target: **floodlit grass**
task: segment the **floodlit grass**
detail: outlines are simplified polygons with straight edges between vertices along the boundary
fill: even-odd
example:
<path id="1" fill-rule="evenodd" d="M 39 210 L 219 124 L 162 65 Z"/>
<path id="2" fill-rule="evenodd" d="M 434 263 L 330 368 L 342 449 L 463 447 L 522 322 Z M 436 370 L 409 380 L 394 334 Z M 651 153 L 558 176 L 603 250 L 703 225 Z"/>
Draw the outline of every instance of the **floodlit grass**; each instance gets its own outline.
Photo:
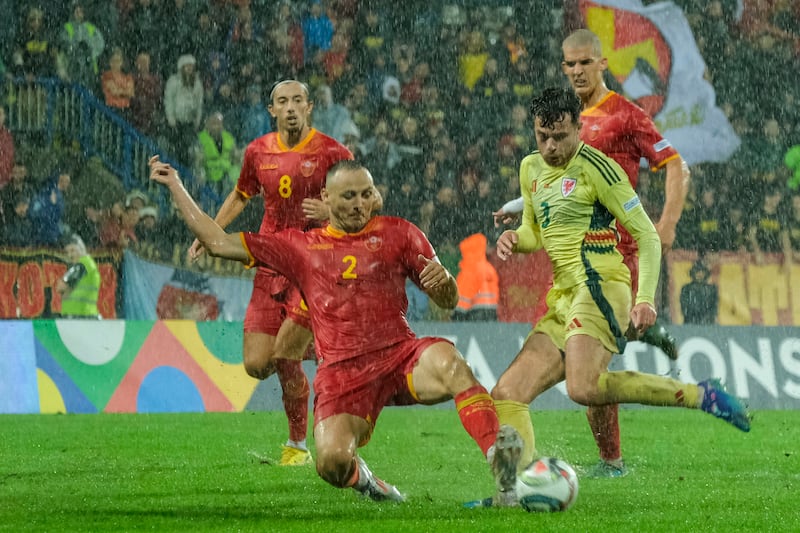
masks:
<path id="1" fill-rule="evenodd" d="M 324 532 L 355 531 L 405 532 L 632 531 L 639 533 L 654 531 L 799 531 L 798 509 L 800 480 L 800 414 L 793 411 L 758 412 L 749 435 L 701 413 L 678 409 L 634 409 L 621 411 L 624 450 L 632 475 L 615 480 L 580 479 L 580 492 L 575 507 L 563 513 L 529 514 L 519 509 L 463 509 L 461 503 L 490 495 L 494 484 L 479 450 L 462 430 L 457 417 L 451 410 L 416 408 L 389 408 L 381 415 L 374 438 L 361 452 L 375 472 L 410 496 L 407 504 L 374 503 L 349 490 L 334 489 L 318 479 L 313 467 L 284 468 L 259 461 L 257 455 L 276 458 L 287 430 L 282 412 L 219 414 L 99 415 L 0 415 L 0 531 L 213 531 Z M 534 412 L 540 452 L 563 457 L 581 472 L 596 462 L 596 452 L 582 411 Z"/>

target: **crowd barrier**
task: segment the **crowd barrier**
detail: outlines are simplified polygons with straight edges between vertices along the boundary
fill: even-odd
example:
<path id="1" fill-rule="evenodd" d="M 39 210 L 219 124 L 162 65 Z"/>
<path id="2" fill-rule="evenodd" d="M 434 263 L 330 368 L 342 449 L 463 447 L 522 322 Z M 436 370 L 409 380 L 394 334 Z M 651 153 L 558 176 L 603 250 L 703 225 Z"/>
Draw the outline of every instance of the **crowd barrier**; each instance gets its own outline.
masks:
<path id="1" fill-rule="evenodd" d="M 246 376 L 241 363 L 242 326 L 240 322 L 197 322 L 186 320 L 146 321 L 101 320 L 40 320 L 0 320 L 0 413 L 94 413 L 229 412 L 282 409 L 280 387 L 274 376 L 262 382 Z M 709 327 L 675 326 L 672 330 L 678 340 L 681 354 L 677 362 L 670 362 L 658 349 L 637 342 L 629 343 L 625 353 L 614 360 L 612 369 L 640 370 L 674 376 L 685 382 L 695 382 L 710 376 L 720 377 L 732 392 L 746 399 L 753 409 L 800 409 L 800 329 L 791 327 Z M 481 383 L 490 389 L 516 354 L 529 330 L 527 323 L 469 323 L 413 322 L 412 327 L 419 335 L 437 335 L 450 339 L 464 355 Z M 534 401 L 532 408 L 538 410 L 579 408 L 567 397 L 563 383 Z M 303 362 L 311 380 L 315 374 L 315 363 Z"/>

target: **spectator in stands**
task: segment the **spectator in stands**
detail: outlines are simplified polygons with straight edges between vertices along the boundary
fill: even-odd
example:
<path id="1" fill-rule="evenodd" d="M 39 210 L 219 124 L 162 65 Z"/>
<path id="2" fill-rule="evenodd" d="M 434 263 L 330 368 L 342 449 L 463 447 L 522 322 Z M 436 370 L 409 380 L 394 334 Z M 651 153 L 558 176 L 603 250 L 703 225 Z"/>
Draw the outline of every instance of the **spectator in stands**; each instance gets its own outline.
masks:
<path id="1" fill-rule="evenodd" d="M 18 76 L 23 76 L 29 81 L 41 77 L 51 77 L 56 73 L 57 53 L 57 45 L 44 20 L 44 13 L 39 7 L 32 7 L 28 10 L 24 27 L 18 32 L 13 55 L 14 70 Z"/>
<path id="2" fill-rule="evenodd" d="M 458 65 L 459 79 L 462 85 L 471 91 L 483 76 L 486 63 L 489 59 L 489 55 L 486 50 L 486 39 L 484 33 L 476 29 L 467 33 L 462 44 L 462 50 L 458 57 Z"/>
<path id="3" fill-rule="evenodd" d="M 245 101 L 237 114 L 239 118 L 240 131 L 238 137 L 245 146 L 255 139 L 263 135 L 272 131 L 272 120 L 264 104 L 262 95 L 263 91 L 263 87 L 259 84 L 255 84 L 247 87 L 246 97 Z"/>
<path id="4" fill-rule="evenodd" d="M 172 40 L 172 21 L 168 21 L 170 25 L 168 29 L 159 13 L 158 8 L 159 2 L 152 0 L 134 0 L 136 3 L 121 29 L 123 37 L 120 44 L 125 43 L 125 54 L 131 57 L 135 55 L 141 42 L 150 47 L 155 57 L 161 57 L 162 52 L 173 46 L 179 47 L 181 43 Z M 169 33 L 163 34 L 167 29 Z"/>
<path id="5" fill-rule="evenodd" d="M 499 63 L 501 71 L 508 72 L 512 66 L 521 58 L 528 56 L 527 48 L 524 37 L 518 31 L 517 23 L 512 19 L 507 19 L 503 25 L 500 37 L 491 50 L 491 54 Z"/>
<path id="6" fill-rule="evenodd" d="M 3 223 L 0 227 L 0 242 L 3 246 L 23 248 L 24 247 L 30 247 L 36 244 L 34 223 L 30 216 L 29 210 L 30 204 L 30 197 L 28 191 L 21 191 L 10 195 L 5 202 Z"/>
<path id="7" fill-rule="evenodd" d="M 174 154 L 181 163 L 186 164 L 191 161 L 190 150 L 196 139 L 203 113 L 203 87 L 196 69 L 196 61 L 193 55 L 186 54 L 179 57 L 177 65 L 177 72 L 168 79 L 165 90 L 164 99 L 164 107 L 167 118 L 169 140 Z"/>
<path id="8" fill-rule="evenodd" d="M 140 210 L 150 205 L 149 197 L 145 193 L 138 189 L 133 189 L 125 195 L 125 207 L 132 207 L 135 209 Z"/>
<path id="9" fill-rule="evenodd" d="M 6 125 L 6 105 L 0 105 L 0 191 L 4 188 L 11 179 L 11 173 L 14 165 L 15 153 L 15 143 L 13 135 Z"/>
<path id="10" fill-rule="evenodd" d="M 728 204 L 721 202 L 716 190 L 718 180 L 711 174 L 712 170 L 707 167 L 696 167 L 699 179 L 695 181 L 696 185 L 695 199 L 680 222 L 678 228 L 679 247 L 709 253 L 720 251 L 724 240 L 723 236 L 728 220 Z"/>
<path id="11" fill-rule="evenodd" d="M 307 67 L 313 64 L 322 65 L 323 54 L 330 49 L 334 30 L 333 24 L 324 9 L 321 0 L 311 0 L 309 10 L 302 18 L 301 23 L 304 39 L 304 63 Z"/>
<path id="12" fill-rule="evenodd" d="M 134 77 L 129 73 L 124 71 L 125 61 L 123 50 L 116 46 L 112 51 L 109 58 L 109 68 L 103 72 L 101 79 L 101 84 L 106 105 L 127 120 L 129 117 L 131 101 L 135 94 Z"/>
<path id="13" fill-rule="evenodd" d="M 270 26 L 267 30 L 267 48 L 273 52 L 266 57 L 269 62 L 266 66 L 267 72 L 280 72 L 291 77 L 296 74 L 303 68 L 304 54 L 303 31 L 297 17 L 292 3 L 288 0 L 280 0 L 275 10 L 277 15 L 272 17 Z"/>
<path id="14" fill-rule="evenodd" d="M 231 133 L 224 128 L 224 118 L 221 112 L 212 112 L 206 119 L 205 128 L 197 134 L 196 161 L 195 166 L 198 176 L 204 184 L 204 186 L 215 196 L 214 205 L 220 205 L 233 189 L 238 179 L 241 166 L 241 154 L 237 147 L 237 142 Z"/>
<path id="15" fill-rule="evenodd" d="M 322 67 L 326 83 L 332 87 L 337 87 L 340 81 L 344 79 L 352 73 L 352 65 L 348 62 L 348 57 L 350 50 L 350 28 L 345 24 L 340 24 L 333 35 L 330 48 L 322 54 Z M 346 22 L 351 22 L 347 18 Z"/>
<path id="16" fill-rule="evenodd" d="M 23 196 L 30 200 L 33 196 L 35 191 L 32 184 L 30 183 L 27 166 L 20 160 L 15 161 L 11 171 L 11 179 L 5 187 L 0 190 L 0 213 L 7 217 L 15 210 L 17 198 Z"/>
<path id="17" fill-rule="evenodd" d="M 689 273 L 692 280 L 681 288 L 680 297 L 681 310 L 684 317 L 684 324 L 701 325 L 712 325 L 717 323 L 719 297 L 718 296 L 718 287 L 710 282 L 711 272 L 702 259 L 698 259 L 692 266 Z"/>
<path id="18" fill-rule="evenodd" d="M 225 35 L 223 35 L 220 27 L 211 17 L 208 6 L 198 10 L 196 21 L 193 27 L 187 42 L 178 46 L 182 56 L 190 55 L 200 60 L 201 65 L 206 66 L 211 60 L 212 56 L 224 52 L 224 41 Z"/>
<path id="19" fill-rule="evenodd" d="M 65 197 L 71 185 L 71 174 L 66 171 L 61 171 L 54 177 L 47 181 L 46 185 L 34 198 L 30 210 L 30 217 L 34 222 L 36 229 L 35 239 L 37 243 L 49 246 L 54 246 L 58 244 L 65 229 L 65 217 L 66 202 Z"/>
<path id="20" fill-rule="evenodd" d="M 86 19 L 85 5 L 82 0 L 76 0 L 71 3 L 72 9 L 70 18 L 62 27 L 60 39 L 60 49 L 64 56 L 64 67 L 63 78 L 74 83 L 82 84 L 93 91 L 96 86 L 96 81 L 100 74 L 98 61 L 105 48 L 105 41 L 104 37 L 98 28 Z"/>
<path id="21" fill-rule="evenodd" d="M 350 112 L 345 106 L 334 101 L 331 88 L 325 84 L 321 84 L 315 89 L 314 106 L 312 113 L 312 123 L 315 128 L 340 142 L 344 141 L 344 127 L 351 121 Z"/>
<path id="22" fill-rule="evenodd" d="M 790 176 L 787 182 L 787 184 L 791 190 L 797 190 L 800 186 L 800 144 L 796 144 L 787 150 L 784 156 L 784 163 L 790 172 Z M 0 175 L 0 180 L 2 179 L 2 175 Z"/>
<path id="23" fill-rule="evenodd" d="M 401 159 L 397 169 L 398 174 L 411 174 L 417 177 L 422 172 L 424 164 L 424 144 L 423 135 L 419 129 L 419 121 L 413 115 L 408 115 L 403 118 L 399 125 L 399 134 L 396 141 L 397 149 Z M 411 219 L 416 223 L 418 219 Z"/>
<path id="24" fill-rule="evenodd" d="M 753 213 L 753 217 L 749 225 L 748 234 L 748 241 L 755 260 L 756 264 L 764 264 L 766 254 L 782 253 L 786 229 L 784 222 L 785 218 L 783 212 L 783 193 L 781 187 L 774 187 L 766 190 L 761 201 Z"/>
<path id="25" fill-rule="evenodd" d="M 56 283 L 56 290 L 61 296 L 61 316 L 65 318 L 96 319 L 101 318 L 97 305 L 101 282 L 101 277 L 96 263 L 88 252 L 84 243 L 78 235 L 73 234 L 69 239 L 65 247 L 67 259 L 71 266 L 63 276 Z"/>
<path id="26" fill-rule="evenodd" d="M 353 46 L 353 66 L 356 71 L 365 72 L 374 64 L 374 58 L 378 55 L 386 55 L 391 47 L 391 22 L 387 16 L 381 14 L 376 5 L 370 2 L 365 2 L 359 9 L 356 23 L 354 27 Z"/>
<path id="27" fill-rule="evenodd" d="M 160 238 L 158 231 L 158 209 L 153 206 L 146 206 L 138 210 L 139 217 L 138 222 L 134 229 L 140 253 L 145 246 L 151 248 L 148 257 L 163 260 L 167 258 L 156 256 L 158 245 Z"/>
<path id="28" fill-rule="evenodd" d="M 160 22 L 164 31 L 169 32 L 169 45 L 163 48 L 157 58 L 159 65 L 175 65 L 179 56 L 186 52 L 193 53 L 202 63 L 207 57 L 188 47 L 187 43 L 191 43 L 196 30 L 198 7 L 207 3 L 190 0 L 162 0 Z M 142 42 L 142 46 L 151 46 L 151 43 Z"/>
<path id="29" fill-rule="evenodd" d="M 133 125 L 142 133 L 150 137 L 157 137 L 161 131 L 163 120 L 161 111 L 164 92 L 162 77 L 151 71 L 151 54 L 146 51 L 141 51 L 136 55 L 135 70 L 133 74 L 133 95 L 130 100 L 130 118 Z"/>

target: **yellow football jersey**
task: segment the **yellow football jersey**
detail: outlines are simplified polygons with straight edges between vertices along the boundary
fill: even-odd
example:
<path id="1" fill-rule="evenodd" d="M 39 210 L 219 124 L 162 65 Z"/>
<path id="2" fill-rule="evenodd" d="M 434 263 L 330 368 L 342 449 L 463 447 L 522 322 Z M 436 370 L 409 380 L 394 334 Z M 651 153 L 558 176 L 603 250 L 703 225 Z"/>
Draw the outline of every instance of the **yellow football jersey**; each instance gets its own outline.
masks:
<path id="1" fill-rule="evenodd" d="M 588 145 L 580 143 L 576 153 L 564 167 L 552 167 L 546 164 L 537 150 L 522 160 L 520 171 L 520 182 L 524 203 L 522 223 L 518 231 L 520 239 L 514 250 L 523 252 L 545 247 L 553 265 L 554 287 L 562 290 L 593 279 L 630 282 L 630 273 L 622 261 L 622 256 L 616 248 L 618 241 L 616 226 L 617 219 L 628 229 L 639 244 L 640 256 L 639 260 L 640 278 L 636 303 L 647 302 L 653 304 L 660 266 L 660 241 L 653 225 L 643 208 L 624 171 L 616 162 Z"/>

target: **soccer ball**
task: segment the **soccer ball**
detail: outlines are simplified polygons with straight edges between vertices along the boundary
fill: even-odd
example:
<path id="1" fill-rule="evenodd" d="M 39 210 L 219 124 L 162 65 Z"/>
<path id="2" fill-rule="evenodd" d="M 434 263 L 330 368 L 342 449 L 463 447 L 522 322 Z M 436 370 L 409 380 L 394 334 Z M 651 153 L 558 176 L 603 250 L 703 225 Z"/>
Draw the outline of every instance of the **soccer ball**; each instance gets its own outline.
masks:
<path id="1" fill-rule="evenodd" d="M 543 457 L 533 462 L 517 475 L 516 490 L 520 505 L 528 512 L 549 512 L 566 510 L 574 503 L 577 497 L 579 488 L 577 475 L 572 467 L 561 459 L 550 457 Z"/>

